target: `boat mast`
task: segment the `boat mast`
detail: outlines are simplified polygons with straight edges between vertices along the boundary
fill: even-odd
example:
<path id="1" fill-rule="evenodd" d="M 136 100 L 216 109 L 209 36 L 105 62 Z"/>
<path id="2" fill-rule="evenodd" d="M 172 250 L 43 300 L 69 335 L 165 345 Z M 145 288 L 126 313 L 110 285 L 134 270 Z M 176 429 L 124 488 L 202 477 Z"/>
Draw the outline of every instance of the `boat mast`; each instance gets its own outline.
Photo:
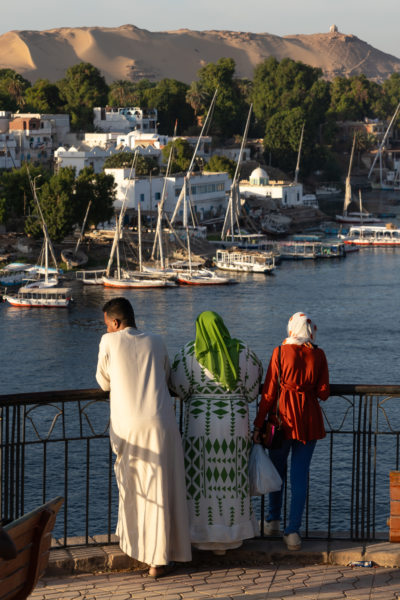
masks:
<path id="1" fill-rule="evenodd" d="M 129 183 L 128 183 L 126 189 L 124 198 L 119 216 L 116 219 L 116 228 L 114 236 L 113 242 L 107 267 L 106 272 L 106 276 L 109 277 L 110 275 L 111 269 L 113 262 L 115 252 L 117 251 L 117 262 L 118 278 L 120 278 L 120 270 L 119 247 L 119 240 L 121 236 L 123 221 L 126 212 L 127 204 L 127 196 L 129 187 Z M 136 150 L 132 162 L 128 182 L 130 181 L 131 179 L 133 170 L 137 160 L 138 150 Z"/>
<path id="2" fill-rule="evenodd" d="M 83 240 L 86 223 L 89 212 L 92 203 L 91 199 L 88 204 L 84 219 L 82 225 L 80 235 L 77 242 L 74 252 L 75 257 L 77 253 L 81 242 Z"/>
<path id="3" fill-rule="evenodd" d="M 141 206 L 139 202 L 138 207 L 138 220 L 137 224 L 138 232 L 138 243 L 139 263 L 139 271 L 142 272 L 142 249 L 141 228 Z"/>
<path id="4" fill-rule="evenodd" d="M 251 103 L 249 110 L 241 145 L 237 163 L 231 187 L 229 200 L 221 235 L 221 239 L 226 240 L 228 216 L 230 217 L 230 226 L 232 243 L 234 240 L 234 216 L 240 233 L 239 218 L 239 210 L 240 196 L 239 183 L 238 183 L 240 168 L 245 145 L 247 141 L 248 132 L 253 105 Z"/>
<path id="5" fill-rule="evenodd" d="M 349 165 L 348 172 L 345 183 L 345 196 L 343 210 L 343 214 L 346 215 L 348 206 L 351 202 L 352 197 L 351 184 L 351 173 L 354 154 L 356 137 L 356 134 L 354 134 L 352 147 Z"/>
<path id="6" fill-rule="evenodd" d="M 195 163 L 195 159 L 197 154 L 200 143 L 204 133 L 206 127 L 209 123 L 212 115 L 215 104 L 218 91 L 218 86 L 215 91 L 201 131 L 198 139 L 196 145 L 189 167 L 186 174 L 184 178 L 184 184 L 179 196 L 172 216 L 170 222 L 173 223 L 175 219 L 183 199 L 185 193 L 185 181 L 189 182 L 190 177 L 192 173 Z"/>
<path id="7" fill-rule="evenodd" d="M 48 233 L 47 227 L 40 204 L 36 193 L 36 189 L 31 177 L 28 169 L 27 171 L 30 185 L 37 208 L 42 224 L 42 228 L 44 236 L 45 252 L 45 279 L 47 284 L 48 278 L 48 251 L 50 250 L 51 255 L 56 269 L 57 269 L 57 262 L 55 256 L 54 249 L 51 242 L 50 237 Z"/>
<path id="8" fill-rule="evenodd" d="M 186 231 L 187 245 L 188 256 L 189 266 L 189 270 L 190 276 L 192 273 L 192 268 L 191 251 L 190 236 L 188 224 L 188 218 L 187 201 L 186 180 L 184 182 L 184 194 L 183 217 L 183 225 Z"/>
<path id="9" fill-rule="evenodd" d="M 165 202 L 166 196 L 167 179 L 169 175 L 171 170 L 172 160 L 174 148 L 174 142 L 176 137 L 177 127 L 177 120 L 176 120 L 174 128 L 173 140 L 171 146 L 166 170 L 164 178 L 164 181 L 161 199 L 159 205 L 158 217 L 156 227 L 156 232 L 152 249 L 151 260 L 155 260 L 154 259 L 157 243 L 159 244 L 160 258 L 160 263 L 162 270 L 164 267 L 164 261 L 162 243 L 162 222 L 163 210 Z"/>
<path id="10" fill-rule="evenodd" d="M 298 183 L 298 178 L 300 166 L 300 162 L 301 152 L 303 142 L 303 138 L 305 123 L 303 123 L 300 139 L 296 166 L 295 173 L 294 183 Z"/>
<path id="11" fill-rule="evenodd" d="M 370 178 L 377 160 L 379 155 L 380 161 L 380 180 L 382 184 L 382 152 L 391 128 L 400 110 L 400 101 L 386 131 L 383 137 L 377 153 L 374 159 L 368 174 L 368 179 Z"/>

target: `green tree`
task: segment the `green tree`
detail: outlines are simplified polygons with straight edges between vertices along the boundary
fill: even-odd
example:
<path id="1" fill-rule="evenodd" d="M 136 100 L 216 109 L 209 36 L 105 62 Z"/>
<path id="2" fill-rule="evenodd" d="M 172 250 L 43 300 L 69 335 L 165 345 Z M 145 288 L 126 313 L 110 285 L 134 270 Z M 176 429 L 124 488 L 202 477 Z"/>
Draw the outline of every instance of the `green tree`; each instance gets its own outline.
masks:
<path id="1" fill-rule="evenodd" d="M 304 112 L 300 107 L 277 112 L 268 120 L 265 133 L 264 144 L 265 152 L 268 157 L 271 155 L 274 164 L 284 170 L 290 171 L 294 171 L 296 164 L 296 159 L 298 151 L 302 127 L 305 121 L 305 116 Z M 304 148 L 308 146 L 303 138 L 303 170 L 304 168 Z M 307 138 L 307 132 L 305 128 L 304 137 Z"/>
<path id="2" fill-rule="evenodd" d="M 211 131 L 224 138 L 229 138 L 243 129 L 243 122 L 247 109 L 242 93 L 242 89 L 235 77 L 235 61 L 230 58 L 221 58 L 215 63 L 210 63 L 198 71 L 198 81 L 192 83 L 186 95 L 187 100 L 195 111 L 199 121 L 203 120 L 208 111 L 211 100 L 217 87 L 218 91 L 214 112 L 212 118 Z"/>
<path id="3" fill-rule="evenodd" d="M 159 166 L 156 160 L 152 157 L 147 157 L 142 155 L 138 155 L 136 162 L 135 173 L 138 176 L 146 176 L 150 174 L 154 175 L 159 173 Z"/>
<path id="4" fill-rule="evenodd" d="M 130 106 L 139 107 L 143 107 L 147 106 L 148 98 L 148 91 L 155 87 L 155 84 L 146 79 L 143 79 L 138 82 L 134 82 L 126 80 L 119 80 L 115 81 L 110 85 L 108 97 L 108 103 L 110 106 L 125 107 Z"/>
<path id="5" fill-rule="evenodd" d="M 71 128 L 76 131 L 82 130 L 89 131 L 93 131 L 93 108 L 99 106 L 104 106 L 107 102 L 109 88 L 99 70 L 89 63 L 82 63 L 72 66 L 67 70 L 65 78 L 58 82 L 61 98 L 65 105 L 65 109 L 71 116 Z"/>
<path id="6" fill-rule="evenodd" d="M 230 176 L 232 180 L 236 169 L 236 162 L 224 156 L 217 155 L 213 155 L 207 163 L 205 164 L 204 169 L 205 171 L 214 172 L 225 172 L 229 173 L 229 177 Z"/>
<path id="7" fill-rule="evenodd" d="M 171 150 L 171 146 L 173 146 L 173 158 L 171 164 L 171 173 L 183 172 L 187 171 L 190 164 L 193 153 L 193 149 L 187 141 L 181 138 L 178 138 L 173 141 L 169 142 L 162 150 L 163 158 L 165 164 L 167 163 Z"/>
<path id="8" fill-rule="evenodd" d="M 104 161 L 103 169 L 112 168 L 131 168 L 133 160 L 135 155 L 134 151 L 125 151 L 110 156 Z M 154 173 L 159 171 L 159 167 L 157 162 L 153 157 L 149 157 L 138 154 L 135 160 L 135 175 L 142 176 L 149 175 L 150 172 Z"/>
<path id="9" fill-rule="evenodd" d="M 12 69 L 7 68 L 5 69 L 0 69 L 0 97 L 2 100 L 2 109 L 14 111 L 23 108 L 25 103 L 24 95 L 26 90 L 31 86 L 30 82 Z"/>
<path id="10" fill-rule="evenodd" d="M 193 110 L 186 101 L 186 96 L 188 88 L 186 84 L 173 79 L 164 78 L 156 86 L 147 90 L 146 94 L 147 106 L 150 108 L 157 108 L 159 125 L 159 130 L 166 134 L 173 135 L 176 120 L 178 119 L 179 132 L 183 132 L 195 124 L 195 118 Z"/>
<path id="11" fill-rule="evenodd" d="M 331 99 L 329 111 L 338 120 L 364 120 L 362 119 L 373 117 L 382 94 L 380 85 L 367 79 L 365 75 L 361 74 L 347 78 L 343 77 L 337 77 L 332 81 L 330 91 Z"/>
<path id="12" fill-rule="evenodd" d="M 315 155 L 317 144 L 321 136 L 321 127 L 326 121 L 326 113 L 330 103 L 329 84 L 322 79 L 322 71 L 291 59 L 284 59 L 280 62 L 271 57 L 259 65 L 255 71 L 252 94 L 253 106 L 257 124 L 260 128 L 264 126 L 265 136 L 264 142 L 267 161 L 271 157 L 277 166 L 294 171 L 302 127 L 305 123 L 301 168 L 303 173 L 307 173 L 311 168 L 312 157 Z"/>
<path id="13" fill-rule="evenodd" d="M 77 209 L 76 204 L 79 200 L 74 193 L 75 169 L 71 167 L 67 167 L 61 169 L 46 182 L 41 187 L 38 192 L 38 197 L 51 241 L 59 242 L 72 232 L 76 221 Z M 25 225 L 25 232 L 37 238 L 43 238 L 42 225 L 36 206 L 33 212 L 26 220 Z"/>
<path id="14" fill-rule="evenodd" d="M 19 169 L 5 170 L 0 174 L 0 197 L 4 199 L 2 214 L 2 223 L 6 223 L 11 219 L 18 219 L 26 216 L 30 214 L 34 207 L 31 185 L 28 174 L 28 167 L 25 165 Z M 38 186 L 49 179 L 49 173 L 42 167 L 36 167 L 30 164 L 29 171 L 32 183 L 36 180 Z"/>
<path id="15" fill-rule="evenodd" d="M 108 156 L 104 162 L 103 169 L 110 168 L 131 168 L 134 157 L 134 151 L 124 151 Z"/>
<path id="16" fill-rule="evenodd" d="M 79 174 L 75 182 L 75 195 L 76 199 L 75 206 L 75 222 L 81 224 L 83 221 L 89 202 L 91 202 L 87 220 L 86 227 L 95 226 L 99 223 L 109 221 L 114 213 L 113 203 L 115 199 L 115 191 L 116 185 L 113 176 L 108 174 L 103 173 L 95 174 L 92 168 L 85 168 Z"/>
<path id="17" fill-rule="evenodd" d="M 286 58 L 279 62 L 271 56 L 256 67 L 253 82 L 252 99 L 255 118 L 265 124 L 278 111 L 290 110 L 299 107 L 304 110 L 308 121 L 313 117 L 313 113 L 316 109 L 319 114 L 324 114 L 329 105 L 329 85 L 322 80 L 322 73 L 320 69 L 311 67 L 300 62 Z"/>
<path id="18" fill-rule="evenodd" d="M 51 83 L 46 79 L 38 79 L 32 86 L 26 89 L 25 94 L 25 110 L 32 112 L 56 114 L 55 113 L 61 112 L 62 103 L 57 85 Z"/>

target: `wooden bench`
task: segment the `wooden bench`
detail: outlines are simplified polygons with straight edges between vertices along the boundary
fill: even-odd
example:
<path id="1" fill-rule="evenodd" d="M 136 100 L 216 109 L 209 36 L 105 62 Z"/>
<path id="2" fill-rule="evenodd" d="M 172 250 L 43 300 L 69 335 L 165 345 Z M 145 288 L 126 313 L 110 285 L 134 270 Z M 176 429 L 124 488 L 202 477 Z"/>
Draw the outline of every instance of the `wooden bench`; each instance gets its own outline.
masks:
<path id="1" fill-rule="evenodd" d="M 31 512 L 8 524 L 4 529 L 13 540 L 17 548 L 17 557 L 8 561 L 0 559 L 0 600 L 23 600 L 27 598 L 34 588 L 38 580 L 47 567 L 51 542 L 51 535 L 55 522 L 57 514 L 64 501 L 63 497 L 57 497 Z"/>

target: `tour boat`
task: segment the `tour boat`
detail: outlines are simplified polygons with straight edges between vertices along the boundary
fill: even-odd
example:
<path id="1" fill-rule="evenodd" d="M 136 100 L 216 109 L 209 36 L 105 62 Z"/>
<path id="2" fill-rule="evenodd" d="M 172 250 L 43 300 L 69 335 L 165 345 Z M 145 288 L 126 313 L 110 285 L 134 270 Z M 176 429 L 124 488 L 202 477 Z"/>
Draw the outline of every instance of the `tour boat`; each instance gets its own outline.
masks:
<path id="1" fill-rule="evenodd" d="M 106 272 L 106 269 L 93 269 L 91 270 L 84 270 L 76 271 L 76 279 L 81 281 L 85 285 L 103 285 L 103 279 L 102 279 Z"/>
<path id="2" fill-rule="evenodd" d="M 385 226 L 351 226 L 348 235 L 343 238 L 343 240 L 346 245 L 387 247 L 396 246 L 400 246 L 400 229 L 395 227 L 392 223 Z"/>
<path id="3" fill-rule="evenodd" d="M 7 265 L 0 270 L 0 284 L 4 286 L 9 286 L 20 285 L 27 280 L 30 275 L 34 271 L 34 267 L 28 264 L 19 262 L 14 262 Z"/>
<path id="4" fill-rule="evenodd" d="M 268 252 L 245 250 L 240 250 L 234 247 L 227 249 L 221 249 L 217 250 L 214 262 L 218 269 L 224 270 L 244 272 L 263 273 L 271 273 L 275 268 L 275 258 L 272 252 Z"/>
<path id="5" fill-rule="evenodd" d="M 323 252 L 322 246 L 322 242 L 302 241 L 290 240 L 292 241 L 287 241 L 277 242 L 277 246 L 280 254 L 281 259 L 292 259 L 296 260 L 303 259 L 316 259 L 321 257 Z"/>
<path id="6" fill-rule="evenodd" d="M 15 295 L 7 294 L 3 298 L 14 307 L 23 307 L 32 308 L 36 307 L 53 308 L 64 308 L 68 307 L 72 299 L 71 296 L 71 288 L 30 288 L 22 287 Z"/>

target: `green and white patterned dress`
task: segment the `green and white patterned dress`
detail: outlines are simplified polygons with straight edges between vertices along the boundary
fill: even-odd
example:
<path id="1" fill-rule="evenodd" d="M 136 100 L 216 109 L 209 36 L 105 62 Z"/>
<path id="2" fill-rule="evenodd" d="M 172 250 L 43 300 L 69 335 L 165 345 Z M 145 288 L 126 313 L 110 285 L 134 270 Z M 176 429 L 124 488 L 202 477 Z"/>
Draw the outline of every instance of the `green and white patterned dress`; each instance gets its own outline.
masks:
<path id="1" fill-rule="evenodd" d="M 187 343 L 175 357 L 171 372 L 171 387 L 185 402 L 185 420 L 183 437 L 187 495 L 190 519 L 190 535 L 192 544 L 201 549 L 221 550 L 239 547 L 244 539 L 253 538 L 257 531 L 249 494 L 248 461 L 251 443 L 249 421 L 248 404 L 257 398 L 263 369 L 258 358 L 244 343 L 240 341 L 239 374 L 236 389 L 229 393 L 214 379 L 213 375 L 198 362 L 195 355 L 194 341 Z"/>

